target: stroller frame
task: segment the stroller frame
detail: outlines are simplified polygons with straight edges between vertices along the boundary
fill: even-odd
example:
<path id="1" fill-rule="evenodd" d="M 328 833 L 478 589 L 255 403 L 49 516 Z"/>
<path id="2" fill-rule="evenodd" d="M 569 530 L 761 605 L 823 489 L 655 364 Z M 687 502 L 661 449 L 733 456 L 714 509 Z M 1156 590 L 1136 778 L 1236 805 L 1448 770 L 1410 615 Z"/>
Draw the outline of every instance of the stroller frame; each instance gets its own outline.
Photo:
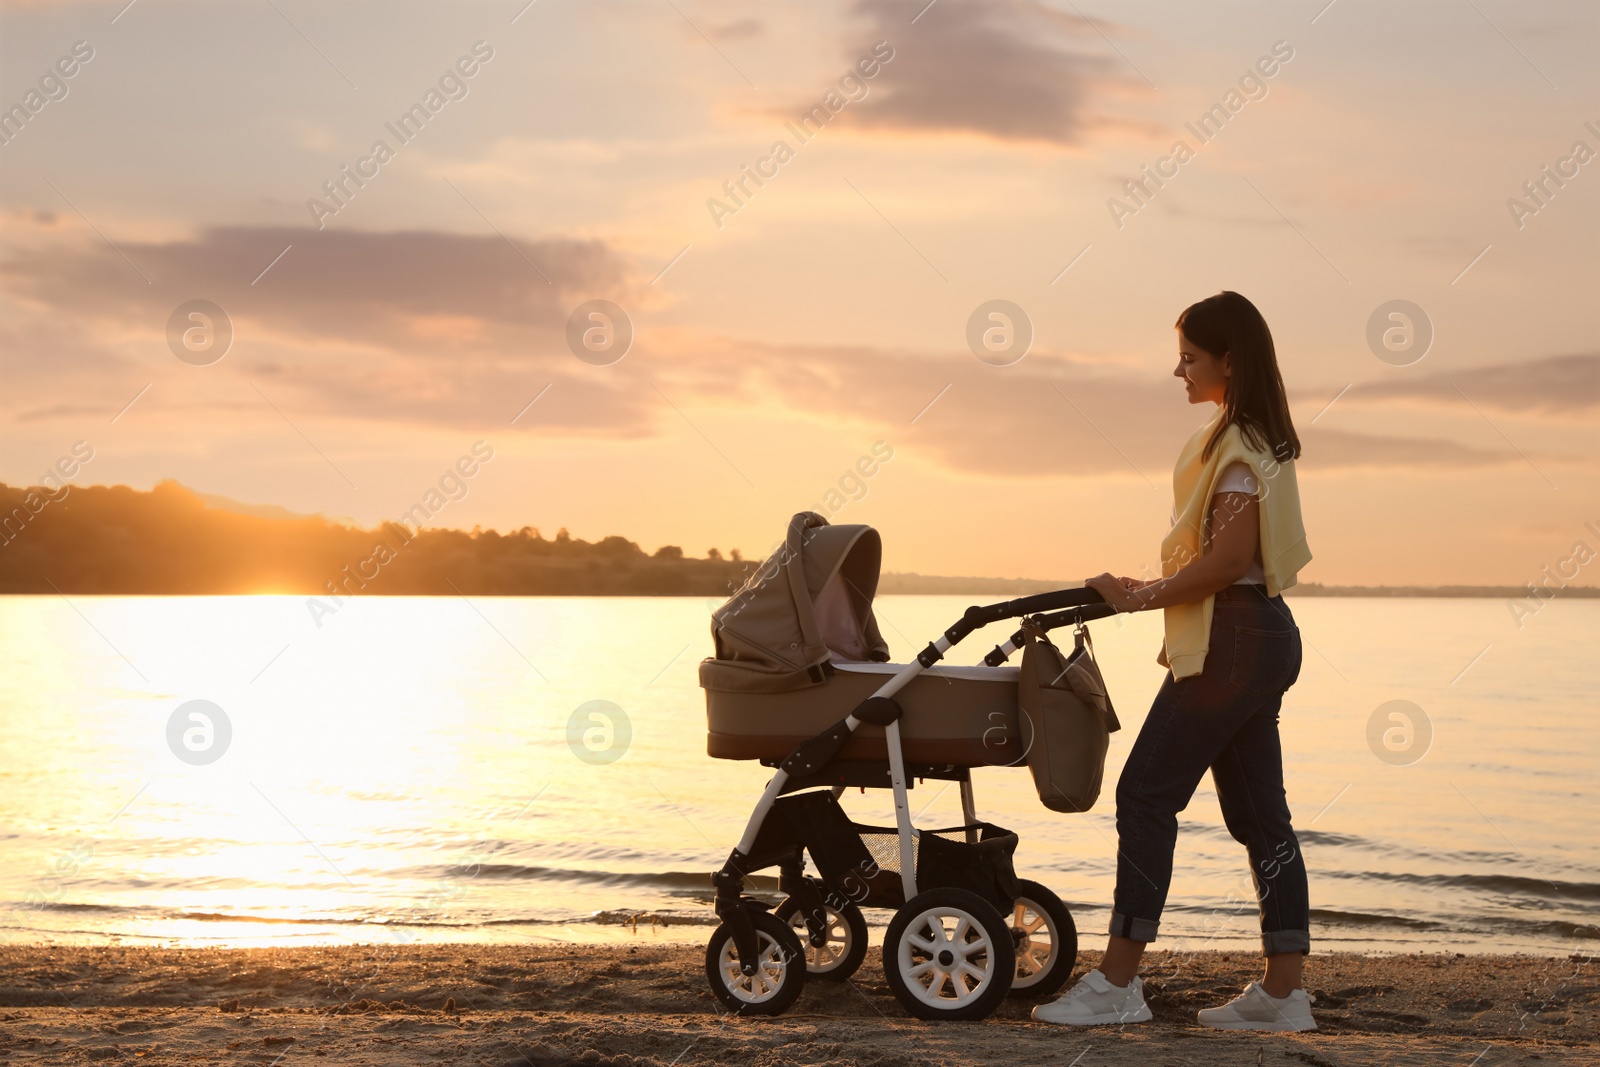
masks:
<path id="1" fill-rule="evenodd" d="M 958 781 L 965 834 L 968 844 L 977 844 L 979 832 L 1012 835 L 977 821 L 969 766 L 907 764 L 903 756 L 900 729 L 901 709 L 894 697 L 916 677 L 938 664 L 949 650 L 979 628 L 1004 619 L 1031 617 L 1028 624 L 1040 631 L 1112 615 L 1114 611 L 1096 591 L 1075 587 L 967 609 L 957 622 L 833 726 L 799 744 L 780 762 L 757 802 L 739 842 L 713 877 L 715 910 L 731 936 L 733 960 L 745 976 L 755 976 L 759 967 L 773 967 L 770 946 L 764 950 L 756 927 L 769 905 L 743 894 L 747 876 L 773 864 L 772 849 L 761 850 L 758 844 L 775 808 L 784 794 L 831 785 L 834 802 L 848 785 L 892 789 L 898 845 L 900 889 L 907 904 L 918 897 L 917 844 L 921 832 L 914 827 L 908 797 L 911 776 Z M 804 877 L 800 846 L 793 847 L 792 856 L 779 860 L 780 888 L 798 902 L 816 943 L 824 898 L 815 882 Z M 864 723 L 883 727 L 886 741 L 888 781 L 883 780 L 882 763 L 834 760 L 855 732 Z M 1024 643 L 1020 628 L 1008 641 L 997 646 L 983 659 L 987 666 L 999 666 Z M 944 1013 L 922 1017 L 982 1017 Z"/>

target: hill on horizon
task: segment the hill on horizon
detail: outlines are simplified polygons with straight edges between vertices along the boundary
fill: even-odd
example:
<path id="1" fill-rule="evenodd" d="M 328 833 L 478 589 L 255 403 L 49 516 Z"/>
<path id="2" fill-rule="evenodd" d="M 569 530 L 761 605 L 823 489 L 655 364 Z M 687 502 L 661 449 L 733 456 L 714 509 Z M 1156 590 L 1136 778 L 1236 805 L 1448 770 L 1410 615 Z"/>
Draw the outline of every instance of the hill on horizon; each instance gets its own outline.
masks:
<path id="1" fill-rule="evenodd" d="M 571 538 L 563 528 L 550 540 L 531 526 L 515 531 L 437 529 L 390 522 L 368 529 L 268 506 L 241 504 L 224 497 L 206 497 L 168 479 L 146 493 L 126 486 L 76 486 L 51 498 L 48 489 L 0 486 L 0 593 L 43 593 L 185 595 L 278 593 L 312 595 L 730 595 L 754 565 L 737 557 L 689 558 L 676 546 L 663 546 L 648 555 L 637 543 L 616 535 L 592 542 Z"/>
<path id="2" fill-rule="evenodd" d="M 730 596 L 758 565 L 732 549 L 726 559 L 716 548 L 695 559 L 670 544 L 648 554 L 635 542 L 616 534 L 591 542 L 571 537 L 563 528 L 550 540 L 530 525 L 514 531 L 442 529 L 389 521 L 373 528 L 197 492 L 169 479 L 145 493 L 127 486 L 82 486 L 60 491 L 0 484 L 0 594 L 225 595 L 277 593 L 299 595 L 661 595 Z M 936 576 L 885 571 L 878 593 L 1019 596 L 1077 585 L 1079 580 Z M 1289 591 L 1296 596 L 1526 597 L 1526 588 L 1478 586 L 1414 587 L 1326 586 L 1308 582 Z M 1600 588 L 1568 586 L 1562 597 L 1600 597 Z"/>

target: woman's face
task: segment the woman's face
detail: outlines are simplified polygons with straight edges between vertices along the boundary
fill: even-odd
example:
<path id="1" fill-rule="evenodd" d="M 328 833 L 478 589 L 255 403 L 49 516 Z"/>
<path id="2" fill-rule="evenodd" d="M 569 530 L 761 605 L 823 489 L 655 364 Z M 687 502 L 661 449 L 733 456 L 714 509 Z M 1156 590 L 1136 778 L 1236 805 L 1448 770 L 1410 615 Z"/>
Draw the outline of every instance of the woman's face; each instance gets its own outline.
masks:
<path id="1" fill-rule="evenodd" d="M 1231 373 L 1230 361 L 1226 354 L 1219 359 L 1190 342 L 1179 329 L 1179 360 L 1173 374 L 1184 381 L 1189 403 L 1194 404 L 1209 401 L 1220 405 L 1224 402 L 1228 377 Z"/>

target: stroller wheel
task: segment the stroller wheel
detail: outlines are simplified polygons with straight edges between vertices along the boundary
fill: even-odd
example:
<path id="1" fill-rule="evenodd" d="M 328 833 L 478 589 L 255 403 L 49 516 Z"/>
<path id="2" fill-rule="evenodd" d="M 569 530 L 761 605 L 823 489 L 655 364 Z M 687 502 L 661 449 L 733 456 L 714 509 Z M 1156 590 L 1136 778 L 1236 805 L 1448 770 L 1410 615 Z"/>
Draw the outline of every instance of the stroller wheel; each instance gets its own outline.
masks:
<path id="1" fill-rule="evenodd" d="M 1017 969 L 1010 927 L 994 906 L 972 892 L 944 887 L 918 894 L 899 909 L 889 925 L 883 949 L 884 974 L 893 993 L 906 1009 L 921 1019 L 975 1020 L 988 1016 L 1006 995 Z"/>
<path id="2" fill-rule="evenodd" d="M 1056 894 L 1038 882 L 1023 879 L 1019 884 L 1010 924 L 1018 967 L 1009 994 L 1019 997 L 1042 997 L 1055 993 L 1073 973 L 1077 952 L 1077 932 L 1070 911 Z"/>
<path id="3" fill-rule="evenodd" d="M 853 975 L 864 960 L 867 951 L 868 933 L 865 920 L 856 904 L 846 904 L 842 911 L 826 905 L 826 943 L 819 947 L 812 943 L 806 917 L 792 897 L 779 905 L 774 914 L 789 925 L 798 939 L 804 952 L 808 977 L 831 981 L 844 981 Z"/>
<path id="4" fill-rule="evenodd" d="M 735 1015 L 777 1015 L 787 1009 L 799 995 L 803 987 L 807 969 L 793 964 L 803 958 L 801 944 L 788 924 L 763 911 L 751 915 L 759 946 L 758 957 L 753 974 L 745 974 L 738 958 L 731 924 L 725 922 L 715 929 L 706 951 L 706 974 L 714 994 Z"/>

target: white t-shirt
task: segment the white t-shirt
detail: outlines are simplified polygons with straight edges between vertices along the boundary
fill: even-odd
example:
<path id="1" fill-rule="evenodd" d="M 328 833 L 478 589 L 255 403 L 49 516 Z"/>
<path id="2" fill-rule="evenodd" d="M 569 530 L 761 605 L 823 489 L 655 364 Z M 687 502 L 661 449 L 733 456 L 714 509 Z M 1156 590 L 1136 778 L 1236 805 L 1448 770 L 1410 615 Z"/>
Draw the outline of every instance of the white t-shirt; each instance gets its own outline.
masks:
<path id="1" fill-rule="evenodd" d="M 1214 493 L 1233 492 L 1245 493 L 1254 496 L 1258 493 L 1258 479 L 1250 466 L 1243 461 L 1237 461 L 1224 468 Z M 1266 584 L 1258 543 L 1255 557 L 1245 575 L 1233 584 Z"/>
<path id="2" fill-rule="evenodd" d="M 1238 492 L 1257 496 L 1258 480 L 1250 466 L 1243 461 L 1235 461 L 1225 468 L 1213 493 Z M 1263 567 L 1260 558 L 1260 550 L 1258 545 L 1255 558 L 1244 575 L 1233 584 L 1266 584 Z M 1178 519 L 1174 510 L 1171 521 L 1175 524 Z"/>

